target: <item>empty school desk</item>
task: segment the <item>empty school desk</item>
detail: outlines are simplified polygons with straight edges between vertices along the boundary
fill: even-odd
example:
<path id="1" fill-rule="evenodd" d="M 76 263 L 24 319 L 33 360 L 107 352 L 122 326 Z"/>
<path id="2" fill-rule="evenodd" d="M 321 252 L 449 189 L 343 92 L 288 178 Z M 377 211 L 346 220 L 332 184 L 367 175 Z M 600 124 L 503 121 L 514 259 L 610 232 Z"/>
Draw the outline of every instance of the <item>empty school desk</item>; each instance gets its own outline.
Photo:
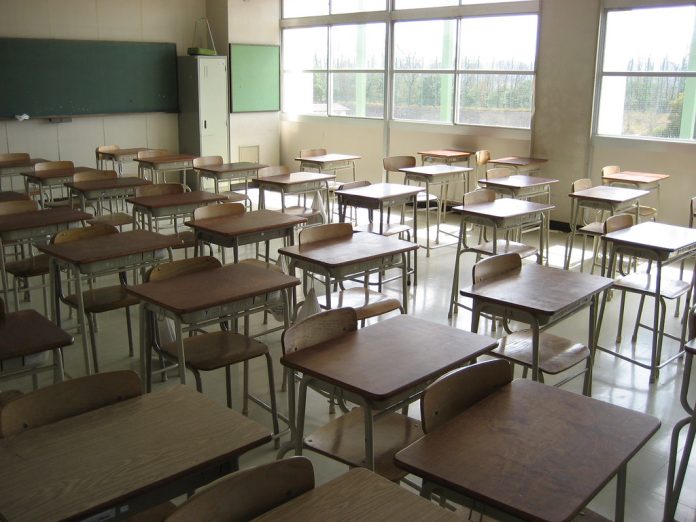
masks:
<path id="1" fill-rule="evenodd" d="M 624 512 L 627 463 L 660 427 L 660 421 L 654 417 L 560 389 L 520 379 L 496 390 L 420 440 L 395 455 L 397 466 L 468 498 L 473 508 L 497 519 L 517 519 L 533 521 L 562 522 L 573 520 L 580 512 L 613 477 L 617 476 L 615 521 L 624 521 Z"/>
<path id="2" fill-rule="evenodd" d="M 75 292 L 78 297 L 78 307 L 77 320 L 82 336 L 86 373 L 92 373 L 93 367 L 87 337 L 87 326 L 85 318 L 82 282 L 81 275 L 99 275 L 122 272 L 132 268 L 142 268 L 171 256 L 171 248 L 180 244 L 180 240 L 172 236 L 167 236 L 144 230 L 135 230 L 64 243 L 39 246 L 39 250 L 51 256 L 52 260 L 50 264 L 52 287 L 53 317 L 57 324 L 61 325 L 58 297 L 61 283 L 58 265 L 67 266 L 74 278 Z"/>
<path id="3" fill-rule="evenodd" d="M 202 178 L 212 179 L 214 183 L 214 190 L 216 194 L 220 192 L 219 185 L 221 181 L 227 181 L 231 185 L 236 182 L 240 182 L 244 184 L 244 193 L 248 195 L 249 181 L 257 178 L 259 169 L 267 167 L 267 165 L 249 162 L 236 162 L 219 165 L 207 165 L 196 167 L 196 170 Z M 198 186 L 201 188 L 199 179 Z"/>
<path id="4" fill-rule="evenodd" d="M 296 157 L 294 160 L 300 162 L 300 170 L 303 171 L 307 168 L 315 169 L 319 172 L 331 172 L 335 174 L 338 170 L 350 169 L 352 172 L 352 180 L 355 181 L 356 175 L 355 161 L 362 158 L 362 156 L 346 154 L 331 153 L 323 155 L 304 157 Z"/>
<path id="5" fill-rule="evenodd" d="M 91 214 L 67 208 L 60 208 L 0 216 L 0 269 L 3 285 L 3 298 L 8 304 L 8 278 L 6 270 L 5 247 L 12 242 L 28 243 L 44 243 L 51 236 L 60 231 L 68 228 L 72 224 L 76 224 L 92 218 Z"/>
<path id="6" fill-rule="evenodd" d="M 295 194 L 315 194 L 321 197 L 323 192 L 325 210 L 328 222 L 332 220 L 329 208 L 329 182 L 336 178 L 336 174 L 331 174 L 307 172 L 298 172 L 294 173 L 258 178 L 257 182 L 259 189 L 259 209 L 265 209 L 265 191 L 271 191 L 281 193 L 281 207 L 284 212 L 285 208 L 285 196 Z"/>
<path id="7" fill-rule="evenodd" d="M 613 280 L 608 278 L 570 271 L 534 264 L 523 264 L 520 270 L 512 270 L 490 280 L 468 286 L 460 290 L 460 295 L 473 299 L 471 331 L 477 332 L 481 313 L 487 313 L 529 324 L 532 331 L 534 352 L 532 373 L 534 381 L 539 379 L 538 356 L 540 329 L 555 323 L 589 305 L 588 338 L 587 346 L 593 355 L 598 295 L 603 291 L 611 287 Z M 590 374 L 588 381 L 590 389 L 584 391 L 587 396 L 591 395 L 591 365 L 587 370 Z"/>
<path id="8" fill-rule="evenodd" d="M 151 358 L 144 323 L 146 310 L 158 316 L 168 317 L 174 320 L 179 363 L 179 375 L 182 383 L 186 383 L 186 373 L 183 337 L 183 324 L 200 325 L 225 318 L 242 316 L 265 310 L 282 303 L 285 319 L 285 328 L 289 327 L 289 291 L 300 283 L 297 278 L 281 273 L 256 266 L 245 264 L 232 264 L 162 281 L 156 281 L 128 287 L 127 291 L 141 301 L 141 377 L 149 384 Z M 273 297 L 272 293 L 280 293 L 280 299 Z"/>
<path id="9" fill-rule="evenodd" d="M 402 522 L 406 520 L 414 522 L 419 521 L 427 522 L 462 521 L 459 516 L 416 495 L 380 476 L 363 468 L 355 468 L 342 475 L 297 497 L 254 519 L 255 522 L 293 522 L 299 520 L 306 522 L 322 522 L 329 520 L 374 521 Z"/>
<path id="10" fill-rule="evenodd" d="M 0 512 L 9 522 L 76 519 L 102 520 L 123 519 L 170 499 L 191 491 L 237 469 L 239 456 L 271 440 L 271 435 L 267 428 L 185 386 L 177 386 L 153 393 L 144 395 L 23 432 L 0 440 L 0 482 L 4 486 L 0 499 Z"/>
<path id="11" fill-rule="evenodd" d="M 435 150 L 430 150 L 420 151 L 417 153 L 421 156 L 422 164 L 424 165 L 428 163 L 441 163 L 449 165 L 456 163 L 466 162 L 468 165 L 471 156 L 475 154 L 474 152 L 454 149 L 437 149 Z"/>
<path id="12" fill-rule="evenodd" d="M 134 177 L 123 177 L 125 178 L 105 179 L 64 183 L 70 192 L 80 198 L 80 208 L 85 209 L 87 201 L 97 201 L 97 214 L 101 216 L 102 210 L 102 203 L 104 199 L 117 198 L 121 199 L 130 196 L 134 195 L 136 187 L 152 183 L 148 180 Z"/>
<path id="13" fill-rule="evenodd" d="M 44 191 L 47 187 L 50 191 L 53 187 L 61 187 L 66 183 L 71 182 L 76 172 L 99 172 L 95 169 L 86 167 L 72 167 L 68 168 L 59 168 L 37 172 L 33 171 L 29 172 L 23 172 L 26 193 L 30 193 L 30 186 L 35 186 L 39 193 L 39 200 L 42 208 L 45 206 L 46 198 Z"/>
<path id="14" fill-rule="evenodd" d="M 153 183 L 161 183 L 166 182 L 166 174 L 169 172 L 180 172 L 181 176 L 180 181 L 182 184 L 186 184 L 186 171 L 192 168 L 194 156 L 186 154 L 166 154 L 164 155 L 156 156 L 145 158 L 136 158 L 135 161 L 139 163 L 138 171 L 139 177 L 143 178 L 146 171 L 150 171 Z"/>
<path id="15" fill-rule="evenodd" d="M 12 177 L 19 176 L 26 172 L 33 172 L 36 164 L 49 161 L 41 158 L 30 158 L 28 154 L 21 154 L 22 157 L 0 161 L 0 183 L 6 178 L 9 178 L 10 184 L 10 188 L 13 189 Z"/>
<path id="16" fill-rule="evenodd" d="M 508 167 L 513 169 L 516 171 L 530 173 L 539 171 L 542 165 L 549 160 L 541 158 L 523 157 L 514 156 L 510 157 L 491 159 L 488 163 L 498 166 Z"/>
<path id="17" fill-rule="evenodd" d="M 392 447 L 381 447 L 380 440 L 392 441 L 395 437 L 379 437 L 379 429 L 408 433 L 411 442 L 423 435 L 418 422 L 403 415 L 400 422 L 394 422 L 389 415 L 384 416 L 384 424 L 380 423 L 379 413 L 394 411 L 419 399 L 422 392 L 429 382 L 450 370 L 466 364 L 496 347 L 498 342 L 491 338 L 406 315 L 399 315 L 346 334 L 340 337 L 282 356 L 281 363 L 290 369 L 302 373 L 297 408 L 296 432 L 294 438 L 296 454 L 300 454 L 303 446 L 333 457 L 352 466 L 360 466 L 383 473 L 389 478 L 393 477 Z M 346 400 L 360 405 L 362 409 L 343 415 L 304 439 L 304 396 L 309 385 L 330 391 L 338 387 Z M 294 411 L 294 372 L 289 372 L 290 380 L 288 386 L 291 415 Z M 354 440 L 365 441 L 364 449 L 360 443 Z"/>
<path id="18" fill-rule="evenodd" d="M 96 156 L 98 168 L 103 168 L 106 161 L 111 161 L 116 167 L 119 177 L 123 176 L 123 163 L 135 161 L 139 152 L 145 151 L 150 149 L 140 147 L 117 149 L 106 151 L 97 151 Z"/>
<path id="19" fill-rule="evenodd" d="M 258 210 L 232 216 L 226 216 L 188 221 L 184 223 L 194 230 L 197 246 L 202 242 L 206 242 L 224 247 L 233 248 L 234 263 L 238 262 L 238 250 L 240 246 L 262 242 L 266 242 L 266 260 L 269 256 L 268 243 L 271 239 L 283 238 L 288 245 L 292 245 L 294 241 L 294 230 L 296 226 L 307 223 L 305 218 L 268 210 Z M 222 257 L 225 264 L 225 254 L 223 249 Z"/>
<path id="20" fill-rule="evenodd" d="M 408 270 L 408 253 L 417 251 L 418 245 L 414 243 L 370 233 L 354 233 L 351 237 L 314 242 L 308 245 L 295 245 L 279 249 L 279 253 L 289 257 L 291 270 L 300 269 L 325 276 L 326 307 L 331 308 L 332 279 L 342 280 L 352 276 L 392 268 L 402 268 L 402 303 L 404 310 L 408 311 L 408 286 L 407 282 Z"/>
<path id="21" fill-rule="evenodd" d="M 125 200 L 133 205 L 133 218 L 136 223 L 141 222 L 143 228 L 153 229 L 153 218 L 185 216 L 193 213 L 197 208 L 211 204 L 227 201 L 227 197 L 223 195 L 202 191 L 193 191 L 174 194 L 134 197 L 128 198 Z M 139 222 L 138 215 L 143 216 Z"/>

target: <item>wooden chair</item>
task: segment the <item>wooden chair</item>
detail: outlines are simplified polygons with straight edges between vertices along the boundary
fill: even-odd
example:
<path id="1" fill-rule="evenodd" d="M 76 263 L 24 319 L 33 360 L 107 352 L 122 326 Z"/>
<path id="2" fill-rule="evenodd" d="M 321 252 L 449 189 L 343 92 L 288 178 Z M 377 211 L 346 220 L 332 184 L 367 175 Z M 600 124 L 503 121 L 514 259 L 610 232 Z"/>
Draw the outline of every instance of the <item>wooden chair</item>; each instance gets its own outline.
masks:
<path id="1" fill-rule="evenodd" d="M 242 202 L 250 208 L 251 204 L 251 201 L 247 193 L 241 194 L 234 190 L 246 189 L 245 185 L 236 185 L 232 183 L 235 180 L 228 180 L 229 184 L 228 191 L 221 193 L 226 196 L 230 202 Z M 201 176 L 205 177 L 207 175 L 198 169 L 201 167 L 210 166 L 220 166 L 224 164 L 222 156 L 204 156 L 193 159 L 193 170 L 197 172 L 199 181 Z M 215 193 L 219 193 L 219 183 L 216 177 L 215 179 L 214 186 Z M 200 180 L 199 182 L 199 189 L 200 187 Z"/>
<path id="2" fill-rule="evenodd" d="M 175 512 L 166 518 L 166 522 L 197 522 L 203 520 L 207 522 L 245 522 L 261 515 L 313 489 L 314 485 L 314 472 L 311 462 L 306 457 L 292 457 L 237 472 L 216 482 L 194 496 L 177 508 Z"/>
<path id="3" fill-rule="evenodd" d="M 107 159 L 103 157 L 101 153 L 108 153 L 120 150 L 120 146 L 116 145 L 102 145 L 95 148 L 95 153 L 96 169 L 103 169 L 107 161 L 111 161 L 111 168 L 115 170 L 116 167 L 114 159 Z"/>
<path id="4" fill-rule="evenodd" d="M 381 292 L 375 291 L 369 288 L 369 274 L 365 272 L 363 287 L 356 287 L 340 290 L 331 294 L 331 303 L 334 303 L 334 308 L 341 308 L 346 307 L 354 309 L 358 320 L 364 325 L 367 319 L 388 313 L 397 310 L 401 313 L 405 313 L 400 301 Z M 299 245 L 305 245 L 333 239 L 348 238 L 352 236 L 353 232 L 351 223 L 332 223 L 303 229 L 299 234 Z M 326 308 L 326 295 L 318 297 L 321 308 Z M 304 288 L 307 288 L 307 274 L 304 273 Z"/>
<path id="5" fill-rule="evenodd" d="M 307 221 L 307 225 L 320 223 L 324 223 L 324 217 L 322 211 L 307 206 L 307 202 L 306 195 L 301 196 L 297 195 L 297 204 L 293 206 L 287 206 L 284 198 L 281 194 L 281 212 L 287 214 L 295 216 L 304 217 Z M 258 178 L 290 174 L 290 168 L 282 165 L 280 166 L 270 166 L 259 169 L 258 174 Z"/>
<path id="6" fill-rule="evenodd" d="M 97 314 L 124 308 L 126 319 L 128 344 L 130 357 L 134 354 L 130 308 L 139 304 L 138 299 L 128 294 L 125 289 L 127 278 L 125 272 L 118 272 L 120 284 L 88 289 L 82 292 L 85 314 L 87 318 L 93 360 L 95 372 L 99 372 L 99 365 L 97 353 L 95 329 L 96 329 L 95 318 Z M 64 230 L 57 233 L 53 240 L 53 244 L 60 244 L 119 233 L 115 227 L 107 225 L 95 225 L 90 227 Z M 59 299 L 73 309 L 79 309 L 79 296 L 75 293 L 65 296 L 61 288 Z"/>
<path id="7" fill-rule="evenodd" d="M 657 217 L 657 209 L 653 207 L 643 206 L 638 203 L 638 223 L 648 220 L 656 221 Z M 604 166 L 601 170 L 602 179 L 606 176 L 616 174 L 622 171 L 619 166 L 611 165 L 613 166 Z"/>
<path id="8" fill-rule="evenodd" d="M 273 372 L 273 363 L 268 347 L 264 344 L 248 336 L 228 331 L 225 323 L 221 323 L 222 331 L 208 332 L 198 329 L 197 334 L 184 339 L 185 361 L 187 368 L 193 372 L 195 378 L 197 390 L 202 393 L 202 383 L 200 372 L 225 368 L 226 376 L 227 406 L 232 409 L 232 396 L 231 365 L 244 362 L 244 379 L 243 414 L 248 414 L 248 402 L 250 398 L 257 403 L 271 412 L 273 425 L 273 433 L 277 436 L 279 432 Z M 151 269 L 147 275 L 147 280 L 153 282 L 166 280 L 220 267 L 220 261 L 213 257 L 205 256 L 161 264 Z M 270 400 L 270 408 L 248 393 L 248 361 L 261 356 L 266 358 Z M 157 334 L 154 334 L 153 344 L 157 352 L 174 361 L 178 361 L 178 350 L 176 342 L 162 342 Z M 153 325 L 155 318 L 151 315 L 150 320 Z M 245 331 L 249 328 L 246 322 Z M 157 327 L 153 327 L 153 331 L 157 331 Z"/>
<path id="9" fill-rule="evenodd" d="M 303 447 L 337 460 L 349 466 L 360 466 L 365 456 L 364 414 L 362 407 L 357 407 L 337 418 L 305 437 Z M 313 315 L 301 322 L 295 324 L 283 332 L 281 342 L 284 354 L 288 354 L 338 338 L 357 330 L 357 316 L 352 308 L 336 308 Z M 393 459 L 395 453 L 421 436 L 420 423 L 402 414 L 390 412 L 382 414 L 374 419 L 374 443 L 375 471 L 390 480 L 398 481 L 407 474 L 395 466 Z M 304 418 L 305 412 L 307 387 L 311 388 L 327 397 L 335 397 L 335 389 L 327 383 L 322 383 L 310 378 L 303 377 L 300 383 L 297 405 L 297 419 Z"/>
<path id="10" fill-rule="evenodd" d="M 158 196 L 181 194 L 189 190 L 187 186 L 179 183 L 160 183 L 158 184 L 144 185 L 135 187 L 135 197 Z M 187 249 L 191 247 L 195 247 L 195 235 L 193 231 L 187 230 L 179 231 L 178 220 L 175 215 L 172 219 L 174 231 L 173 235 L 183 242 L 173 247 L 173 249 Z M 166 218 L 154 219 L 154 230 L 159 232 L 159 227 L 160 221 L 171 218 L 166 216 Z M 143 222 L 139 225 L 146 230 L 149 226 L 144 222 L 145 216 L 143 216 Z"/>
<path id="11" fill-rule="evenodd" d="M 592 238 L 593 242 L 593 252 L 591 273 L 594 273 L 600 243 L 600 239 L 603 234 L 603 223 L 601 219 L 603 212 L 600 215 L 600 220 L 593 220 L 587 209 L 581 209 L 579 216 L 579 221 L 576 225 L 575 236 L 582 235 L 582 254 L 580 264 L 580 271 L 584 271 L 584 263 L 587 238 Z M 573 182 L 571 186 L 571 193 L 589 189 L 592 188 L 593 184 L 591 178 L 581 178 Z M 572 230 L 566 239 L 564 262 L 564 268 L 569 269 L 572 252 L 570 241 L 572 237 Z M 576 202 L 575 199 L 571 198 L 571 208 L 570 213 L 571 217 L 574 215 Z"/>
<path id="12" fill-rule="evenodd" d="M 115 201 L 118 206 L 118 200 L 109 199 L 109 214 L 100 214 L 103 211 L 102 202 L 99 200 L 92 202 L 93 207 L 96 202 L 96 210 L 98 215 L 87 221 L 90 224 L 102 224 L 114 226 L 119 228 L 125 225 L 134 224 L 134 220 L 131 214 L 119 211 L 115 212 L 113 205 Z M 76 172 L 73 176 L 73 182 L 79 182 L 99 180 L 117 179 L 119 174 L 114 170 L 102 170 L 94 172 L 92 171 Z"/>
<path id="13" fill-rule="evenodd" d="M 515 253 L 524 258 L 536 255 L 538 260 L 540 254 L 536 248 L 528 245 L 510 240 L 508 235 L 513 229 L 493 229 L 493 238 L 490 242 L 485 237 L 486 233 L 482 226 L 479 235 L 479 243 L 474 245 L 468 244 L 467 224 L 463 215 L 460 224 L 458 247 L 456 252 L 448 315 L 449 319 L 458 312 L 459 307 L 470 310 L 470 307 L 459 300 L 460 271 L 461 257 L 466 253 L 471 252 L 476 254 L 476 261 L 480 260 L 482 256 L 490 256 L 509 253 Z M 491 189 L 479 189 L 468 193 L 463 196 L 463 207 L 471 205 L 494 202 L 497 194 Z M 505 239 L 498 239 L 498 233 L 505 233 Z"/>
<path id="14" fill-rule="evenodd" d="M 493 179 L 505 177 L 508 177 L 515 174 L 515 172 L 513 169 L 506 167 L 495 167 L 487 170 L 486 169 L 485 176 L 486 179 Z"/>
<path id="15" fill-rule="evenodd" d="M 477 181 L 483 177 L 484 179 L 488 163 L 490 163 L 491 155 L 489 150 L 478 150 L 475 154 L 475 178 Z"/>
<path id="16" fill-rule="evenodd" d="M 550 374 L 554 375 L 570 369 L 585 361 L 585 366 L 581 371 L 562 380 L 555 386 L 560 386 L 577 377 L 584 374 L 583 393 L 587 395 L 590 389 L 591 369 L 592 359 L 590 351 L 586 345 L 558 336 L 545 332 L 539 332 L 538 356 L 539 378 L 540 382 L 544 382 L 544 374 Z M 524 367 L 524 377 L 528 370 L 533 367 L 534 351 L 532 329 L 528 329 L 511 333 L 501 338 L 498 347 L 489 354 L 516 363 Z M 475 285 L 500 276 L 506 272 L 521 270 L 521 257 L 516 253 L 508 253 L 487 258 L 475 264 L 473 268 L 472 280 Z M 544 292 L 540 287 L 539 291 Z"/>

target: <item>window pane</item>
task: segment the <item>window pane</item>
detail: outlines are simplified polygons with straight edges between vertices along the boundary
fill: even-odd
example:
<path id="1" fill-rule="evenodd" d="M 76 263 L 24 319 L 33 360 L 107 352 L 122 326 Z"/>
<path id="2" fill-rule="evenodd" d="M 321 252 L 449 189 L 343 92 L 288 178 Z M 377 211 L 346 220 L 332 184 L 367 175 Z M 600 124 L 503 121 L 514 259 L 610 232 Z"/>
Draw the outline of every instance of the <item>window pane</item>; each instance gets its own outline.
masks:
<path id="1" fill-rule="evenodd" d="M 384 73 L 332 73 L 332 100 L 330 114 L 338 116 L 348 116 L 382 118 L 384 114 Z"/>
<path id="2" fill-rule="evenodd" d="M 639 77 L 613 76 L 603 78 L 601 89 L 598 126 L 598 133 L 608 135 L 618 135 L 686 139 L 694 139 L 694 103 L 696 99 L 696 78 L 654 77 Z M 684 99 L 690 99 L 691 103 L 685 104 Z"/>
<path id="3" fill-rule="evenodd" d="M 451 123 L 454 83 L 454 74 L 449 74 L 396 73 L 394 77 L 394 119 L 401 119 Z"/>
<path id="4" fill-rule="evenodd" d="M 385 66 L 384 60 L 385 38 L 385 24 L 370 24 L 335 26 L 331 28 L 331 67 L 335 69 L 378 69 L 383 70 Z"/>
<path id="5" fill-rule="evenodd" d="M 386 5 L 385 0 L 332 0 L 331 5 L 331 10 L 333 14 L 344 13 L 348 13 L 370 11 L 382 11 L 386 9 Z"/>
<path id="6" fill-rule="evenodd" d="M 696 7 L 692 6 L 649 9 L 640 9 L 628 11 L 610 11 L 607 16 L 607 21 L 603 67 L 604 71 L 675 71 L 696 70 L 696 57 L 692 49 L 694 45 L 694 28 L 696 20 Z"/>
<path id="7" fill-rule="evenodd" d="M 456 20 L 434 20 L 430 21 L 404 22 L 396 23 L 394 29 L 394 68 L 398 70 L 428 70 L 441 69 L 450 70 L 454 68 L 455 58 Z"/>
<path id="8" fill-rule="evenodd" d="M 283 111 L 296 114 L 312 114 L 327 115 L 327 88 L 326 73 L 309 73 L 287 72 L 283 74 Z"/>
<path id="9" fill-rule="evenodd" d="M 534 86 L 534 75 L 464 74 L 459 77 L 460 87 L 457 123 L 522 128 L 531 128 L 532 105 Z"/>
<path id="10" fill-rule="evenodd" d="M 283 66 L 284 70 L 327 69 L 327 27 L 316 27 L 314 28 L 287 29 L 283 31 Z"/>
<path id="11" fill-rule="evenodd" d="M 395 0 L 395 9 L 406 9 L 419 8 L 432 7 L 445 6 L 458 5 L 458 0 Z"/>
<path id="12" fill-rule="evenodd" d="M 463 18 L 460 23 L 460 69 L 469 70 L 520 70 L 533 71 L 535 62 L 537 34 L 537 15 L 525 15 L 523 16 L 511 16 L 472 18 Z"/>
<path id="13" fill-rule="evenodd" d="M 283 17 L 286 18 L 325 15 L 329 14 L 329 0 L 283 0 Z"/>

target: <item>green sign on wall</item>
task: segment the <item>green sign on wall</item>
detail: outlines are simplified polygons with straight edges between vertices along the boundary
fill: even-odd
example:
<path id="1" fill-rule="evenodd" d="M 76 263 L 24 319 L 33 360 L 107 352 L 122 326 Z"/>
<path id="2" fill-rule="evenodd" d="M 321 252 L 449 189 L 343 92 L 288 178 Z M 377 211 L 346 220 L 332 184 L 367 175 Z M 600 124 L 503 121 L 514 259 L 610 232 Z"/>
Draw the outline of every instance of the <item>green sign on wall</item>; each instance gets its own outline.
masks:
<path id="1" fill-rule="evenodd" d="M 232 113 L 247 112 L 280 111 L 280 47 L 272 45 L 260 45 L 230 44 L 231 108 Z"/>

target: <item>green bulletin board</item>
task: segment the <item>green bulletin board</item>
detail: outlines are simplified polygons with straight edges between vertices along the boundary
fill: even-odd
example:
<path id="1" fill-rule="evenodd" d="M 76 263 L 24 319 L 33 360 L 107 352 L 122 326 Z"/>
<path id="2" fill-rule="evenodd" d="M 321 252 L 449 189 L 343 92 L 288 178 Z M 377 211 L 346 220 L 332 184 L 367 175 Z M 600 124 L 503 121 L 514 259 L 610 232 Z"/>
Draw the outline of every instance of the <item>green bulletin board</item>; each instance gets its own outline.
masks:
<path id="1" fill-rule="evenodd" d="M 280 111 L 280 47 L 272 45 L 260 45 L 230 44 L 231 103 L 231 109 L 232 113 L 247 112 Z"/>

